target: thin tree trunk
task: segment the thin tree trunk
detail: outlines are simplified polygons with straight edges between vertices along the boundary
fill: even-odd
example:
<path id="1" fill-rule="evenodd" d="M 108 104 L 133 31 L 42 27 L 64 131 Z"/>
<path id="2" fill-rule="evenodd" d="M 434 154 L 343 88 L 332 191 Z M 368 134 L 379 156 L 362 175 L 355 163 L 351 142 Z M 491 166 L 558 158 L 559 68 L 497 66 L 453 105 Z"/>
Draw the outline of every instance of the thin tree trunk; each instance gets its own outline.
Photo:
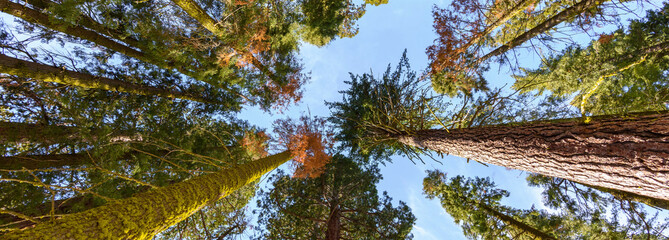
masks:
<path id="1" fill-rule="evenodd" d="M 81 137 L 77 128 L 68 126 L 61 126 L 38 124 L 11 122 L 4 122 L 0 121 L 0 143 L 6 143 L 13 142 L 18 143 L 33 142 L 37 142 L 49 145 L 50 144 L 71 142 L 74 139 L 80 139 Z"/>
<path id="2" fill-rule="evenodd" d="M 582 184 L 588 187 L 610 194 L 616 198 L 616 199 L 628 201 L 632 201 L 645 204 L 649 206 L 669 210 L 669 201 L 650 197 L 636 194 L 619 190 L 601 187 L 586 185 L 588 184 Z"/>
<path id="3" fill-rule="evenodd" d="M 206 11 L 199 6 L 198 3 L 192 0 L 171 0 L 197 21 L 206 29 L 213 33 L 214 35 L 219 36 L 223 35 L 226 33 L 218 26 L 218 22 L 207 14 Z M 234 46 L 231 46 L 234 51 L 246 58 L 251 60 L 251 64 L 258 68 L 262 73 L 266 75 L 273 81 L 277 83 L 281 82 L 279 78 L 266 66 L 262 63 L 254 56 L 250 53 L 242 49 L 240 49 Z"/>
<path id="4" fill-rule="evenodd" d="M 10 57 L 0 54 L 0 72 L 18 76 L 30 78 L 48 82 L 53 82 L 73 86 L 87 88 L 129 93 L 133 94 L 149 96 L 155 96 L 184 99 L 206 103 L 219 104 L 221 102 L 204 97 L 196 96 L 182 92 L 155 87 L 131 83 L 119 80 L 96 76 L 88 74 L 67 70 L 60 68 L 18 59 Z"/>
<path id="5" fill-rule="evenodd" d="M 60 154 L 38 155 L 12 156 L 8 157 L 0 157 L 0 169 L 11 170 L 19 170 L 24 168 L 30 170 L 54 168 L 61 168 L 66 166 L 71 167 L 78 167 L 90 162 L 90 159 L 88 155 L 83 153 L 77 153 L 73 154 Z"/>
<path id="6" fill-rule="evenodd" d="M 291 159 L 289 150 L 284 152 L 244 164 L 212 174 L 199 176 L 180 183 L 174 184 L 144 193 L 83 212 L 69 215 L 55 221 L 37 224 L 34 228 L 10 232 L 2 237 L 8 239 L 148 239 L 172 225 L 186 218 L 199 210 L 206 205 L 222 198 L 242 187 L 258 179 L 263 175 Z"/>
<path id="7" fill-rule="evenodd" d="M 129 47 L 114 41 L 93 31 L 77 26 L 73 26 L 66 24 L 61 24 L 50 21 L 49 16 L 38 11 L 29 8 L 17 3 L 14 3 L 8 0 L 0 0 L 0 11 L 13 15 L 26 21 L 52 29 L 77 37 L 87 40 L 130 57 L 136 58 L 144 61 L 148 59 L 145 54 Z"/>
<path id="8" fill-rule="evenodd" d="M 478 203 L 477 205 L 486 212 L 491 215 L 514 228 L 518 229 L 527 233 L 531 235 L 536 239 L 551 240 L 558 240 L 551 236 L 546 233 L 535 228 L 520 221 L 519 221 L 512 217 L 500 212 L 493 209 L 487 205 L 483 203 Z"/>
<path id="9" fill-rule="evenodd" d="M 490 126 L 449 130 L 424 130 L 396 137 L 403 144 L 458 156 L 500 166 L 556 177 L 594 186 L 608 188 L 669 201 L 669 111 L 660 112 L 593 117 L 589 123 L 584 123 L 581 118 L 542 122 L 531 122 L 526 124 Z"/>
<path id="10" fill-rule="evenodd" d="M 89 131 L 88 134 L 82 134 L 82 129 L 71 126 L 63 126 L 40 124 L 9 122 L 0 121 L 0 143 L 7 143 L 11 142 L 18 143 L 35 142 L 48 145 L 60 143 L 85 142 L 91 142 L 96 141 L 102 138 L 104 133 L 94 129 Z M 142 141 L 142 135 L 134 135 L 125 131 L 119 131 L 106 134 L 110 142 L 121 142 Z"/>
<path id="11" fill-rule="evenodd" d="M 490 58 L 501 54 L 533 38 L 538 35 L 547 31 L 559 24 L 585 11 L 590 8 L 600 5 L 606 0 L 583 0 L 562 11 L 550 18 L 515 38 L 490 52 L 484 56 L 476 60 L 474 65 L 478 65 Z"/>

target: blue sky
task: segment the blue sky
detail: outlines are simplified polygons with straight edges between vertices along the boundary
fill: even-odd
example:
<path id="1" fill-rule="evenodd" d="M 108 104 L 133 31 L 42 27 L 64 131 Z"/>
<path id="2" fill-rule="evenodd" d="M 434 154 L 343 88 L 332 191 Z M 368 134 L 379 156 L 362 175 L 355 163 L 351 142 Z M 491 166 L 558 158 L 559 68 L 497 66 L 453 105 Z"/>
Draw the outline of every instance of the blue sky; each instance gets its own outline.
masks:
<path id="1" fill-rule="evenodd" d="M 328 116 L 330 113 L 323 101 L 340 101 L 341 95 L 337 92 L 348 87 L 343 81 L 349 80 L 349 73 L 360 74 L 373 71 L 375 75 L 381 75 L 389 64 L 394 68 L 406 48 L 412 69 L 420 72 L 428 65 L 425 50 L 437 36 L 432 29 L 432 17 L 431 10 L 434 3 L 444 7 L 443 1 L 416 0 L 412 1 L 391 0 L 388 4 L 368 7 L 365 15 L 359 21 L 359 34 L 353 38 L 338 39 L 326 46 L 320 48 L 306 44 L 302 46 L 300 54 L 304 62 L 306 71 L 311 71 L 311 81 L 305 89 L 303 102 L 284 114 L 295 118 L 306 112 L 319 116 Z M 464 239 L 461 230 L 441 207 L 437 200 L 427 200 L 422 193 L 422 180 L 427 169 L 439 169 L 451 175 L 488 176 L 500 186 L 513 192 L 505 203 L 528 209 L 534 203 L 538 208 L 541 203 L 538 189 L 530 189 L 525 182 L 525 174 L 519 171 L 508 171 L 504 168 L 494 166 L 486 167 L 471 160 L 469 164 L 463 159 L 451 156 L 440 160 L 443 165 L 427 159 L 425 164 L 418 163 L 415 165 L 403 157 L 395 156 L 392 163 L 380 167 L 384 179 L 377 185 L 379 191 L 387 191 L 396 203 L 401 200 L 408 204 L 417 218 L 413 231 L 415 239 Z M 284 115 L 267 115 L 255 110 L 248 110 L 242 116 L 257 125 L 271 129 L 271 121 Z"/>
<path id="2" fill-rule="evenodd" d="M 405 48 L 413 69 L 420 72 L 428 65 L 425 50 L 437 36 L 432 29 L 432 17 L 431 10 L 434 4 L 445 7 L 449 1 L 412 0 L 391 0 L 387 5 L 369 6 L 365 15 L 359 21 L 359 34 L 353 38 L 336 40 L 324 47 L 320 48 L 306 44 L 302 46 L 300 54 L 305 65 L 304 69 L 311 72 L 311 81 L 306 87 L 302 103 L 292 108 L 283 115 L 268 115 L 256 110 L 246 110 L 242 116 L 255 124 L 270 129 L 272 120 L 287 115 L 294 118 L 308 112 L 316 116 L 329 116 L 329 110 L 323 103 L 327 101 L 338 101 L 342 98 L 338 92 L 349 87 L 343 82 L 349 79 L 349 73 L 360 74 L 372 71 L 378 76 L 384 72 L 389 63 L 394 69 Z M 380 167 L 384 179 L 377 185 L 379 191 L 387 191 L 394 201 L 403 201 L 409 205 L 417 219 L 413 232 L 415 239 L 464 239 L 462 231 L 444 211 L 437 200 L 427 200 L 422 193 L 422 179 L 426 176 L 425 170 L 438 169 L 452 176 L 459 175 L 489 177 L 500 187 L 510 191 L 511 195 L 501 203 L 518 208 L 527 209 L 531 207 L 543 208 L 540 195 L 541 189 L 528 187 L 525 179 L 526 173 L 495 166 L 486 167 L 473 161 L 467 162 L 462 158 L 451 156 L 439 159 L 443 165 L 426 158 L 426 164 L 418 163 L 414 165 L 411 161 L 400 156 L 395 156 L 392 163 Z M 495 79 L 492 86 L 501 86 L 512 81 L 507 73 L 494 68 L 487 79 Z M 538 57 L 526 53 L 521 60 L 524 67 L 536 67 L 540 61 Z M 639 10 L 640 15 L 646 10 Z"/>

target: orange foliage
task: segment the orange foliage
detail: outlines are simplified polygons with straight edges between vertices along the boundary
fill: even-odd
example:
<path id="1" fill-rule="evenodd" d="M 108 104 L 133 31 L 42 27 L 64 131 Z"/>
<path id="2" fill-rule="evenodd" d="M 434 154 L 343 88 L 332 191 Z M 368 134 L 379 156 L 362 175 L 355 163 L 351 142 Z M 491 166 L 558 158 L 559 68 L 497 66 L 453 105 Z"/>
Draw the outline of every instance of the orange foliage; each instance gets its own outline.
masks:
<path id="1" fill-rule="evenodd" d="M 275 123 L 275 131 L 279 136 L 279 140 L 280 144 L 289 149 L 293 157 L 293 162 L 295 169 L 293 177 L 302 178 L 315 178 L 321 175 L 324 171 L 324 166 L 331 161 L 331 157 L 325 150 L 332 148 L 334 143 L 333 138 L 333 133 L 326 128 L 326 123 L 325 119 L 319 118 L 310 118 L 302 116 L 299 121 L 295 121 L 288 119 L 277 120 Z"/>
<path id="2" fill-rule="evenodd" d="M 268 156 L 267 147 L 267 141 L 271 138 L 262 131 L 256 132 L 250 132 L 246 131 L 244 137 L 241 142 L 242 147 L 246 149 L 251 155 L 255 157 L 260 158 Z"/>
<path id="3" fill-rule="evenodd" d="M 602 44 L 606 44 L 610 42 L 611 42 L 614 37 L 614 35 L 612 34 L 601 34 L 598 40 L 599 43 Z"/>

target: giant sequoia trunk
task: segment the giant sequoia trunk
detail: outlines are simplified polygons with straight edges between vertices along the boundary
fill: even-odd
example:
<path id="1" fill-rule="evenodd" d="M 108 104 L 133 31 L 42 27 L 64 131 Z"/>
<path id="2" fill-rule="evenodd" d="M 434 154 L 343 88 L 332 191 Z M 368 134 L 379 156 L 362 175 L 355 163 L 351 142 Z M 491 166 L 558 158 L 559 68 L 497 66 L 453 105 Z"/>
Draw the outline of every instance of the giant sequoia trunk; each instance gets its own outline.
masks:
<path id="1" fill-rule="evenodd" d="M 589 185 L 629 192 L 658 199 L 669 200 L 669 111 L 657 113 L 645 113 L 623 116 L 603 116 L 593 118 L 588 124 L 579 119 L 573 119 L 543 122 L 533 122 L 524 124 L 491 126 L 449 130 L 422 130 L 414 133 L 398 136 L 398 140 L 407 145 L 429 149 L 437 152 L 451 154 L 491 164 L 565 179 Z"/>
<path id="2" fill-rule="evenodd" d="M 196 212 L 209 203 L 216 201 L 235 191 L 243 186 L 256 180 L 266 173 L 291 159 L 289 151 L 285 151 L 271 156 L 208 175 L 199 176 L 183 182 L 171 185 L 154 190 L 83 212 L 69 215 L 52 222 L 44 222 L 25 230 L 17 230 L 6 234 L 2 239 L 150 239 L 156 234 Z"/>

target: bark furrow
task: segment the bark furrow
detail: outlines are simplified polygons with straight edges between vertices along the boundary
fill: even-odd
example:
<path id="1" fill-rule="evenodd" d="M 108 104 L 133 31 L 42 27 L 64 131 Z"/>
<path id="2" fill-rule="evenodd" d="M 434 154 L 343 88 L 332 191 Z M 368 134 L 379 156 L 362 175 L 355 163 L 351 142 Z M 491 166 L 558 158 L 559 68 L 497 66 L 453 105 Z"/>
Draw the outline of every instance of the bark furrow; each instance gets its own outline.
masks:
<path id="1" fill-rule="evenodd" d="M 399 136 L 398 140 L 405 144 L 471 159 L 491 164 L 565 179 L 585 184 L 628 192 L 659 199 L 669 200 L 669 126 L 669 112 L 662 112 L 629 116 L 611 116 L 594 119 L 588 124 L 579 119 L 559 122 L 538 122 L 519 125 L 493 126 L 450 130 L 450 134 L 444 130 L 422 130 L 410 135 Z"/>

